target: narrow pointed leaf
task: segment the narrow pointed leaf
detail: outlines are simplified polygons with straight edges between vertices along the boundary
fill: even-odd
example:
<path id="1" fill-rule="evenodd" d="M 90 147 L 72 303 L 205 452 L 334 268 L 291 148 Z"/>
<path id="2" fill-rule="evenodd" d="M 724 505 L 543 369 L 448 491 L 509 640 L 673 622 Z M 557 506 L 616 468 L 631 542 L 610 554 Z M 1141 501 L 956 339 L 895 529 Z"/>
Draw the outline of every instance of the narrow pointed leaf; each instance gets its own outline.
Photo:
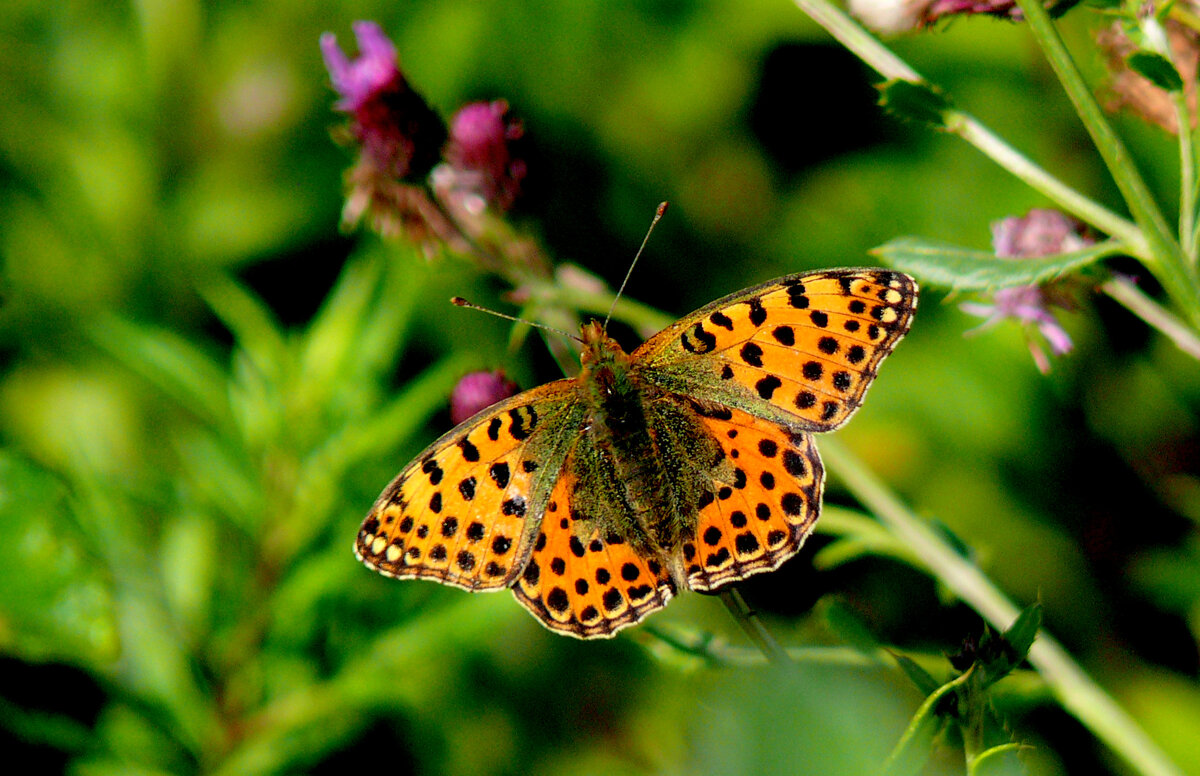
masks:
<path id="1" fill-rule="evenodd" d="M 891 656 L 910 679 L 924 695 L 928 696 L 938 689 L 942 685 L 937 680 L 915 661 L 903 654 L 888 650 Z"/>
<path id="2" fill-rule="evenodd" d="M 1031 647 L 1041 626 L 1043 616 L 1040 602 L 1035 602 L 1024 609 L 1014 622 L 1004 633 L 1004 638 L 1013 651 L 1019 663 L 1026 658 Z"/>
<path id="3" fill-rule="evenodd" d="M 139 324 L 114 316 L 103 317 L 88 332 L 95 343 L 130 369 L 149 381 L 187 410 L 215 425 L 226 427 L 230 419 L 227 379 L 224 371 L 215 361 L 188 341 L 171 332 Z"/>

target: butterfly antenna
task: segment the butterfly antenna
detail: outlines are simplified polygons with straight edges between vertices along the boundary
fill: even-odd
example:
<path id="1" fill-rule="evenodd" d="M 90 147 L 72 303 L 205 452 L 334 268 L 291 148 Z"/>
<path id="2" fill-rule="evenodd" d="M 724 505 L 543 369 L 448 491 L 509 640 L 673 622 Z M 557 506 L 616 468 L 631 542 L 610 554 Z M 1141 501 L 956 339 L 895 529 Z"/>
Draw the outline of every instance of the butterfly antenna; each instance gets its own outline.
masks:
<path id="1" fill-rule="evenodd" d="M 611 304 L 607 315 L 604 322 L 604 329 L 607 330 L 607 326 L 617 302 L 620 298 L 638 260 L 642 254 L 655 227 L 666 211 L 668 207 L 668 202 L 663 201 L 657 208 L 656 213 L 636 254 Z"/>
<path id="2" fill-rule="evenodd" d="M 449 301 L 456 306 L 480 311 L 507 320 L 555 333 L 572 340 L 582 342 L 581 338 L 559 329 L 536 322 L 502 313 L 470 302 L 462 297 L 455 296 Z"/>

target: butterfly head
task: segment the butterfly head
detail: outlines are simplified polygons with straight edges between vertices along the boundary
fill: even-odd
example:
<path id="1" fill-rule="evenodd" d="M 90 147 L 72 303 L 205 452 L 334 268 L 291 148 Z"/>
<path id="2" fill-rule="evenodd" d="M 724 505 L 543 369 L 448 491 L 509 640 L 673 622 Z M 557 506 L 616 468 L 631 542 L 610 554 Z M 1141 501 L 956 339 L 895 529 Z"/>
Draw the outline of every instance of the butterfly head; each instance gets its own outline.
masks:
<path id="1" fill-rule="evenodd" d="M 581 336 L 583 347 L 581 355 L 582 372 L 581 377 L 595 385 L 601 386 L 603 393 L 609 393 L 614 382 L 621 382 L 628 371 L 629 357 L 619 344 L 608 335 L 602 322 L 594 320 L 582 325 Z M 609 390 L 605 390 L 605 386 L 609 386 Z"/>
<path id="2" fill-rule="evenodd" d="M 591 320 L 581 326 L 581 339 L 583 346 L 581 356 L 582 363 L 585 368 L 614 360 L 627 360 L 627 355 L 620 345 L 607 334 L 604 324 L 597 320 Z"/>

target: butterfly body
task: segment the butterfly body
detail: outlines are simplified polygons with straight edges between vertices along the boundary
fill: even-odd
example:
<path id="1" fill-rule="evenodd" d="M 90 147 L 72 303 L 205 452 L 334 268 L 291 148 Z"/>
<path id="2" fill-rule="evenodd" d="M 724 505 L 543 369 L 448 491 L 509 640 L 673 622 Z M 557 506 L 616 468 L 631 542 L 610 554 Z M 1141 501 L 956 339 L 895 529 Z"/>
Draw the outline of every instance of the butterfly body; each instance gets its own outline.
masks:
<path id="1" fill-rule="evenodd" d="M 586 407 L 584 421 L 568 473 L 586 497 L 574 501 L 594 504 L 590 512 L 578 511 L 575 531 L 581 535 L 602 527 L 604 533 L 622 536 L 637 551 L 667 558 L 668 568 L 677 572 L 680 565 L 669 563 L 684 536 L 694 529 L 699 491 L 698 484 L 713 479 L 721 448 L 691 415 L 682 398 L 665 392 L 643 376 L 639 361 L 630 358 L 596 321 L 582 326 L 583 356 L 579 380 L 580 400 Z M 676 572 L 672 579 L 678 586 L 684 578 Z"/>
<path id="2" fill-rule="evenodd" d="M 680 320 L 628 354 L 595 321 L 582 326 L 582 366 L 578 377 L 553 382 L 491 406 L 443 436 L 400 473 L 378 499 L 359 532 L 354 550 L 361 560 L 382 573 L 401 578 L 428 578 L 477 592 L 512 588 L 519 601 L 552 630 L 580 637 L 607 637 L 665 605 L 680 589 L 708 591 L 753 574 L 772 570 L 797 552 L 819 514 L 824 472 L 811 433 L 840 427 L 858 407 L 878 365 L 908 329 L 916 303 L 916 284 L 900 272 L 841 269 L 786 277 L 727 296 Z"/>

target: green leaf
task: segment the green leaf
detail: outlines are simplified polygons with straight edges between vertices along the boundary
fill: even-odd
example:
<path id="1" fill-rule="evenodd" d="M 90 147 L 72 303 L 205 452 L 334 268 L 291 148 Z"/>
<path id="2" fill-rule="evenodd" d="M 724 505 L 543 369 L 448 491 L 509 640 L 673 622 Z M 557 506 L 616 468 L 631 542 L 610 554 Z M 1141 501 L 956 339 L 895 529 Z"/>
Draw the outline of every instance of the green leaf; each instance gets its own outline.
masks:
<path id="1" fill-rule="evenodd" d="M 94 342 L 130 369 L 149 381 L 187 410 L 218 426 L 227 427 L 231 417 L 228 396 L 228 384 L 225 372 L 217 363 L 185 339 L 171 332 L 142 325 L 114 316 L 108 316 L 101 319 L 87 331 Z"/>
<path id="2" fill-rule="evenodd" d="M 1127 58 L 1126 63 L 1133 71 L 1141 75 L 1158 87 L 1168 91 L 1180 91 L 1183 87 L 1183 80 L 1174 66 L 1166 57 L 1156 53 L 1144 50 L 1135 52 Z"/>
<path id="3" fill-rule="evenodd" d="M 1004 639 L 1013 650 L 1017 665 L 1025 659 L 1041 626 L 1043 617 L 1040 602 L 1035 602 L 1022 611 L 1015 621 L 1004 633 Z"/>
<path id="4" fill-rule="evenodd" d="M 198 290 L 213 311 L 234 336 L 238 345 L 262 375 L 275 379 L 287 359 L 287 348 L 281 331 L 270 309 L 256 296 L 240 284 L 222 274 L 216 274 L 205 282 L 198 284 Z"/>
<path id="5" fill-rule="evenodd" d="M 1017 757 L 1022 745 L 1016 742 L 1009 742 L 986 749 L 973 758 L 968 767 L 968 776 L 1026 776 L 1028 771 Z"/>
<path id="6" fill-rule="evenodd" d="M 300 341 L 300 372 L 293 399 L 296 406 L 305 408 L 322 406 L 337 389 L 348 369 L 347 364 L 354 355 L 361 328 L 369 313 L 379 287 L 383 267 L 380 256 L 369 254 L 347 262 L 336 284 Z"/>
<path id="7" fill-rule="evenodd" d="M 884 109 L 900 118 L 929 125 L 938 129 L 945 129 L 947 125 L 947 113 L 953 109 L 947 97 L 938 88 L 926 83 L 920 83 L 899 79 L 892 79 L 877 87 L 881 93 L 879 102 Z"/>
<path id="8" fill-rule="evenodd" d="M 969 680 L 970 673 L 960 676 L 936 689 L 928 695 L 912 718 L 907 728 L 885 763 L 884 772 L 885 776 L 903 776 L 919 773 L 928 759 L 934 737 L 942 723 L 942 719 L 936 711 L 947 694 L 954 692 Z"/>
<path id="9" fill-rule="evenodd" d="M 69 660 L 96 667 L 118 657 L 119 641 L 113 596 L 106 570 L 79 540 L 80 533 L 70 517 L 71 510 L 65 489 L 57 479 L 8 451 L 0 450 L 0 649 L 33 660 Z"/>
<path id="10" fill-rule="evenodd" d="M 905 655 L 891 650 L 886 650 L 910 679 L 924 695 L 928 696 L 937 690 L 942 685 L 937 680 L 915 661 Z"/>
<path id="11" fill-rule="evenodd" d="M 1040 603 L 1035 602 L 1024 610 L 1003 634 L 998 634 L 985 624 L 983 633 L 977 646 L 976 661 L 980 678 L 980 689 L 990 686 L 1009 674 L 1026 659 L 1042 621 L 1042 611 Z"/>
<path id="12" fill-rule="evenodd" d="M 93 733 L 83 724 L 64 715 L 26 709 L 4 698 L 0 698 L 0 726 L 28 745 L 32 744 L 78 754 L 86 751 L 95 744 Z"/>
<path id="13" fill-rule="evenodd" d="M 1116 241 L 1108 241 L 1074 252 L 1037 257 L 1013 258 L 998 257 L 990 252 L 970 249 L 915 237 L 900 237 L 870 251 L 889 265 L 914 275 L 927 284 L 959 290 L 984 291 L 1013 286 L 1039 284 L 1081 269 L 1106 257 L 1122 253 L 1124 247 Z"/>
<path id="14" fill-rule="evenodd" d="M 841 601 L 834 600 L 824 607 L 824 618 L 829 629 L 848 645 L 865 654 L 875 654 L 879 648 L 878 640 L 854 610 Z"/>
<path id="15" fill-rule="evenodd" d="M 292 547 L 299 547 L 318 535 L 332 515 L 332 509 L 342 488 L 342 478 L 350 468 L 365 458 L 391 454 L 414 433 L 437 411 L 447 405 L 452 388 L 464 373 L 479 368 L 484 360 L 474 353 L 460 352 L 449 355 L 414 378 L 398 396 L 381 407 L 369 417 L 344 428 L 302 460 L 295 496 L 296 504 L 288 525 L 279 535 L 288 537 Z"/>

